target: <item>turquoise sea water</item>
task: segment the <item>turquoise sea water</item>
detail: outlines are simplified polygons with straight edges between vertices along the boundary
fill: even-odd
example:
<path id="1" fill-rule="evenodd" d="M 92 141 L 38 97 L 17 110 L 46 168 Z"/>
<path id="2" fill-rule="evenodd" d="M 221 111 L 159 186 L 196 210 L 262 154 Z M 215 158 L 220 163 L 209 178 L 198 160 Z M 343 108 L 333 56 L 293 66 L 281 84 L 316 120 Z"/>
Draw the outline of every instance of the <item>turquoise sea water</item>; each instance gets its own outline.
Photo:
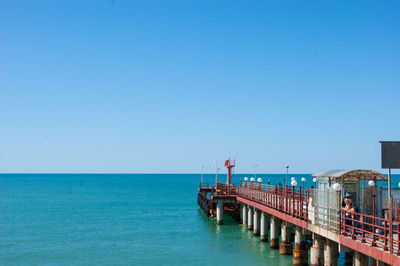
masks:
<path id="1" fill-rule="evenodd" d="M 224 225 L 217 227 L 213 220 L 208 220 L 197 205 L 197 191 L 200 175 L 195 174 L 25 174 L 0 174 L 0 265 L 28 265 L 32 264 L 51 265 L 124 265 L 128 264 L 137 265 L 149 264 L 162 265 L 234 265 L 245 264 L 260 265 L 265 264 L 292 265 L 292 256 L 279 256 L 277 251 L 269 249 L 269 243 L 262 243 L 248 231 L 226 216 Z M 282 175 L 258 175 L 274 183 L 281 181 Z M 204 180 L 215 181 L 215 175 L 204 175 Z M 234 181 L 237 181 L 245 175 L 235 175 Z M 220 180 L 226 180 L 226 176 L 220 176 Z M 305 175 L 310 183 L 310 175 Z"/>

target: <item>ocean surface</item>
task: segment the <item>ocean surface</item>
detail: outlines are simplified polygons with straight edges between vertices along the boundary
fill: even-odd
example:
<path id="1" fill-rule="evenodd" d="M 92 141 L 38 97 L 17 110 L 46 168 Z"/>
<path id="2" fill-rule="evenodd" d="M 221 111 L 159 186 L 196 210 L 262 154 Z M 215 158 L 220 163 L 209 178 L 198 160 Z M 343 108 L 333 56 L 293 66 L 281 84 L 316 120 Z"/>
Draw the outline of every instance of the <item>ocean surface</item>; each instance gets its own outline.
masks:
<path id="1" fill-rule="evenodd" d="M 208 220 L 197 204 L 198 183 L 200 179 L 200 174 L 0 174 L 0 265 L 144 265 L 148 264 L 155 265 L 292 265 L 292 256 L 279 256 L 278 251 L 269 249 L 269 243 L 262 243 L 248 231 L 226 216 L 224 225 L 218 227 L 212 219 Z M 271 184 L 282 182 L 284 175 L 274 175 L 258 174 L 257 177 L 263 177 L 263 184 L 270 180 Z M 303 176 L 307 178 L 307 186 L 312 184 L 310 175 L 294 175 L 298 181 Z M 204 175 L 204 181 L 215 182 L 215 175 Z M 237 182 L 246 175 L 235 175 L 233 181 Z M 219 175 L 220 180 L 226 181 L 226 175 Z"/>

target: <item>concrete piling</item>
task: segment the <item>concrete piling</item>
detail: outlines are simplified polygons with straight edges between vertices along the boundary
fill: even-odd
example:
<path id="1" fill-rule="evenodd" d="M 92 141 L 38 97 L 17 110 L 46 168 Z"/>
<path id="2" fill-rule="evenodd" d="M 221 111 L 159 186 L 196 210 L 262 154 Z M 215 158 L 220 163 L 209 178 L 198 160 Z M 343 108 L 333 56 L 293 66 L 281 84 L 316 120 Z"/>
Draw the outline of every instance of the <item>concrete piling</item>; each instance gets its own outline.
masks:
<path id="1" fill-rule="evenodd" d="M 279 249 L 279 254 L 282 255 L 291 255 L 292 253 L 293 248 L 292 245 L 289 240 L 289 230 L 287 224 L 287 222 L 282 221 L 281 226 L 281 243 Z"/>
<path id="2" fill-rule="evenodd" d="M 322 241 L 321 237 L 316 234 L 313 234 L 312 242 L 312 246 L 310 252 L 310 265 L 313 266 L 322 266 L 323 264 L 323 248 Z"/>
<path id="3" fill-rule="evenodd" d="M 254 219 L 253 230 L 253 235 L 255 236 L 259 236 L 260 234 L 260 211 L 255 208 L 254 209 L 254 216 L 253 214 Z"/>
<path id="4" fill-rule="evenodd" d="M 242 226 L 247 226 L 247 213 L 248 215 L 247 205 L 243 204 L 242 207 Z"/>
<path id="5" fill-rule="evenodd" d="M 279 248 L 279 244 L 278 227 L 278 220 L 276 217 L 272 216 L 270 220 L 270 245 L 271 249 L 277 249 Z"/>
<path id="6" fill-rule="evenodd" d="M 265 212 L 261 212 L 261 217 L 260 234 L 260 240 L 265 242 L 268 241 L 268 227 L 267 229 L 268 221 L 268 217 L 266 213 Z"/>
<path id="7" fill-rule="evenodd" d="M 223 214 L 224 206 L 223 208 L 224 202 L 221 200 L 220 199 L 217 203 L 216 213 L 217 211 L 216 220 L 217 224 L 219 225 L 223 224 Z"/>
<path id="8" fill-rule="evenodd" d="M 248 222 L 247 220 L 248 224 L 248 230 L 253 230 L 253 211 L 252 207 L 249 206 L 248 209 Z"/>
<path id="9" fill-rule="evenodd" d="M 305 236 L 302 231 L 304 230 L 301 227 L 297 226 L 295 228 L 295 248 L 293 251 L 293 265 L 308 265 L 308 253 L 306 247 L 306 241 Z"/>
<path id="10" fill-rule="evenodd" d="M 368 264 L 368 257 L 365 255 L 359 252 L 354 252 L 353 260 L 353 264 L 351 265 L 356 266 L 367 266 Z"/>
<path id="11" fill-rule="evenodd" d="M 335 266 L 337 265 L 338 253 L 338 244 L 335 242 L 328 239 L 325 240 L 324 249 L 324 266 Z"/>

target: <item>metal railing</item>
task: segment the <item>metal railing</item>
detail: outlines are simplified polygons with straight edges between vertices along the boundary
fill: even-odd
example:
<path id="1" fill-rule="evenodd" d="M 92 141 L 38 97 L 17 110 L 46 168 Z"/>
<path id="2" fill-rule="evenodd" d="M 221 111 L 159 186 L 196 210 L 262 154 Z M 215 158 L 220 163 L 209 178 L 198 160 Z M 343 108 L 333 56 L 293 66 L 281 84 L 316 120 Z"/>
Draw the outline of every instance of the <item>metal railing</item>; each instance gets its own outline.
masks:
<path id="1" fill-rule="evenodd" d="M 211 188 L 210 183 L 208 182 L 199 182 L 199 188 Z"/>
<path id="2" fill-rule="evenodd" d="M 231 184 L 232 185 L 228 185 L 225 183 L 219 183 L 218 181 L 216 188 L 216 194 L 219 195 L 236 195 L 237 189 L 237 187 Z"/>
<path id="3" fill-rule="evenodd" d="M 198 186 L 206 188 L 211 188 L 213 195 L 236 195 L 260 204 L 291 216 L 322 227 L 337 234 L 353 239 L 374 247 L 380 248 L 393 254 L 400 255 L 400 222 L 395 220 L 391 222 L 387 217 L 379 217 L 365 213 L 355 212 L 351 214 L 347 214 L 341 209 L 342 200 L 339 192 L 320 190 L 277 186 L 268 185 L 251 182 L 242 182 L 240 186 L 230 185 L 223 183 L 217 183 L 215 187 L 211 187 L 207 182 L 203 182 Z M 396 202 L 394 204 L 395 215 L 398 208 L 400 211 L 400 203 Z"/>
<path id="4" fill-rule="evenodd" d="M 358 240 L 363 243 L 367 243 L 371 246 L 379 247 L 386 251 L 389 251 L 393 254 L 400 255 L 399 243 L 400 227 L 400 223 L 396 221 L 392 222 L 392 228 L 388 219 L 378 217 L 370 215 L 355 213 L 346 217 L 344 212 L 342 210 L 341 217 L 342 215 L 341 224 L 341 234 L 350 237 L 354 240 Z"/>
<path id="5" fill-rule="evenodd" d="M 247 182 L 243 182 L 240 187 L 236 187 L 236 194 L 241 197 L 245 198 L 294 217 L 325 228 L 336 233 L 353 239 L 369 245 L 381 248 L 388 251 L 392 254 L 400 255 L 400 222 L 392 221 L 392 228 L 388 219 L 378 217 L 371 215 L 354 212 L 353 214 L 348 217 L 341 208 L 341 200 L 339 192 L 314 190 L 309 189 L 286 187 L 280 187 Z"/>
<path id="6" fill-rule="evenodd" d="M 279 187 L 266 185 L 263 186 L 259 184 L 245 182 L 242 187 L 237 187 L 237 195 L 244 198 L 251 200 L 284 213 L 303 220 L 308 220 L 308 190 L 304 190 L 300 188 Z"/>

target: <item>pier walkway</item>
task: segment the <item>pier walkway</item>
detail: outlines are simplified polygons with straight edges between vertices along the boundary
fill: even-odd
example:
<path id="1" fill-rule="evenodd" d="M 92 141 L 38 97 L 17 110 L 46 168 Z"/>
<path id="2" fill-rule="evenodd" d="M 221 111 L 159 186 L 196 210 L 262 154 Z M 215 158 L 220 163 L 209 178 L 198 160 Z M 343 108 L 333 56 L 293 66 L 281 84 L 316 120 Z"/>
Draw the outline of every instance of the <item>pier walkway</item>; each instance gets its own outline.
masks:
<path id="1" fill-rule="evenodd" d="M 208 184 L 200 183 L 198 201 L 201 208 L 208 214 L 216 218 L 218 224 L 223 224 L 223 214 L 228 208 L 230 213 L 236 212 L 243 226 L 247 226 L 249 230 L 254 230 L 254 235 L 259 235 L 262 241 L 268 241 L 268 223 L 270 235 L 271 248 L 280 249 L 280 254 L 293 255 L 293 265 L 308 265 L 308 252 L 306 246 L 308 235 L 312 240 L 312 245 L 310 253 L 311 265 L 335 265 L 337 260 L 337 251 L 346 252 L 346 263 L 350 262 L 354 265 L 368 265 L 368 257 L 372 258 L 379 264 L 400 265 L 400 245 L 399 241 L 400 229 L 400 222 L 361 213 L 354 213 L 354 216 L 346 217 L 341 208 L 341 198 L 339 193 L 326 191 L 325 199 L 320 199 L 321 190 L 266 185 L 252 182 L 242 182 L 239 186 L 218 183 L 212 187 Z M 279 246 L 279 225 L 281 230 L 281 243 Z M 295 244 L 294 251 L 291 242 L 294 234 Z M 336 200 L 335 204 L 329 203 L 329 199 Z M 207 193 L 211 194 L 209 199 Z"/>

